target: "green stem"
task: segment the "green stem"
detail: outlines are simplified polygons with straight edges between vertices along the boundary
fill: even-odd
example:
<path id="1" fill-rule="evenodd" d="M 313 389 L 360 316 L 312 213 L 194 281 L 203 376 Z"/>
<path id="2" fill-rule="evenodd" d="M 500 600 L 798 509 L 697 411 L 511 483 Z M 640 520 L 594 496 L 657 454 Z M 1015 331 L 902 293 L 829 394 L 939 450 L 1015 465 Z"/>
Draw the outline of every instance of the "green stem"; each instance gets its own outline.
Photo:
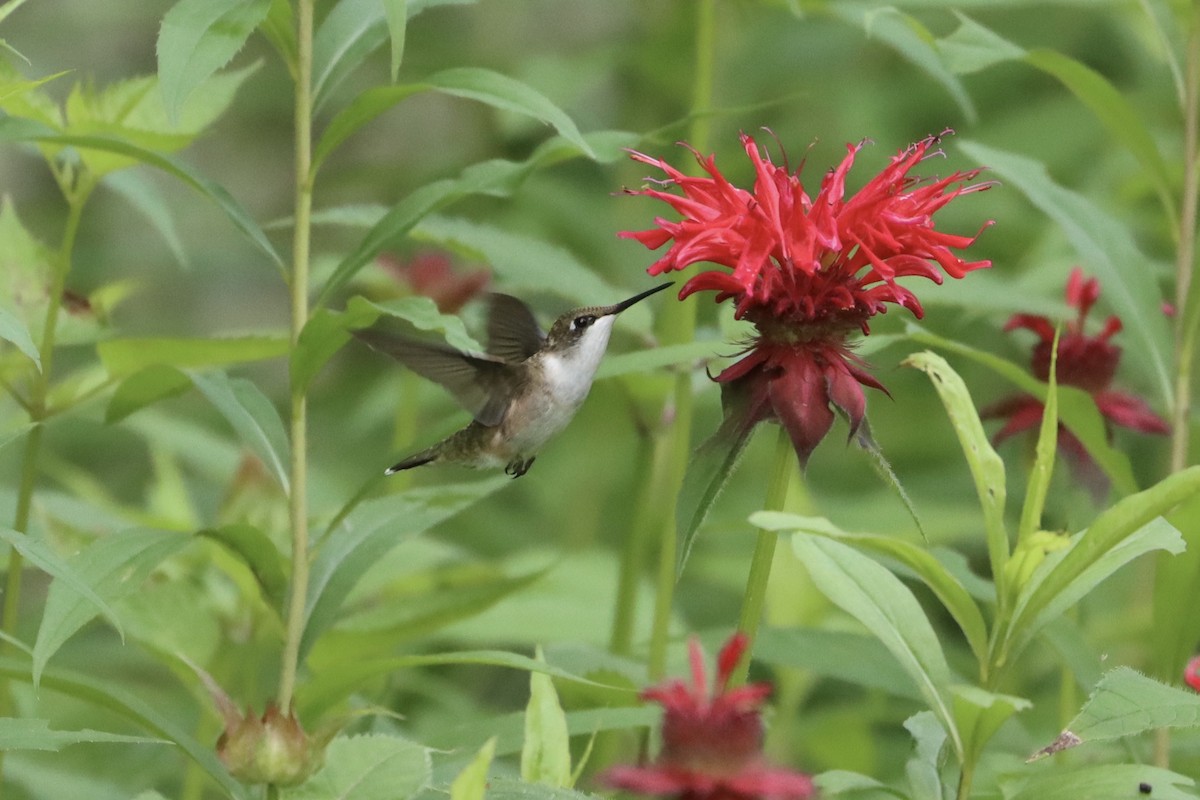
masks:
<path id="1" fill-rule="evenodd" d="M 1191 386 L 1196 329 L 1194 318 L 1200 319 L 1200 311 L 1189 302 L 1194 271 L 1198 196 L 1200 188 L 1200 154 L 1198 147 L 1200 120 L 1200 8 L 1194 5 L 1186 58 L 1184 125 L 1184 180 L 1176 264 L 1175 335 L 1176 376 L 1172 418 L 1171 471 L 1176 472 L 1187 466 L 1190 425 Z"/>
<path id="2" fill-rule="evenodd" d="M 94 184 L 89 177 L 82 177 L 74 189 L 64 185 L 64 195 L 68 204 L 68 214 L 60 247 L 53 264 L 53 272 L 39 348 L 41 368 L 34 379 L 27 408 L 33 426 L 27 437 L 23 454 L 13 529 L 23 534 L 28 532 L 33 496 L 37 480 L 50 382 L 59 314 L 83 210 Z M 15 637 L 20 615 L 20 598 L 24 557 L 14 548 L 9 553 L 3 608 L 0 614 L 0 628 L 5 634 Z M 0 690 L 0 717 L 11 714 L 11 697 L 5 684 Z M 7 652 L 12 646 L 6 641 L 0 641 L 0 653 Z M 0 751 L 0 787 L 3 787 L 3 753 Z"/>
<path id="3" fill-rule="evenodd" d="M 312 65 L 314 0 L 299 0 L 297 11 L 297 79 L 295 85 L 294 133 L 295 139 L 295 202 L 291 288 L 291 345 L 294 352 L 309 315 L 309 271 L 313 183 L 312 166 Z M 286 633 L 276 705 L 285 713 L 291 709 L 298 663 L 308 585 L 307 427 L 305 387 L 292 380 L 290 425 L 291 447 L 289 513 L 292 536 L 292 571 Z"/>
<path id="4" fill-rule="evenodd" d="M 661 678 L 664 671 L 675 582 L 677 544 L 676 537 L 675 500 L 682 484 L 689 456 L 693 410 L 692 376 L 683 371 L 677 376 L 673 396 L 673 421 L 666 435 L 668 439 L 667 460 L 662 469 L 664 497 L 669 507 L 661 522 L 661 536 L 654 615 L 649 647 L 648 668 L 651 679 Z M 698 0 L 696 4 L 695 65 L 692 102 L 692 117 L 689 135 L 690 144 L 702 153 L 709 148 L 710 124 L 708 114 L 712 101 L 716 30 L 716 0 Z M 696 320 L 696 304 L 679 302 L 668 305 L 662 319 L 661 340 L 664 345 L 688 342 L 694 339 Z"/>
<path id="5" fill-rule="evenodd" d="M 731 679 L 731 685 L 740 685 L 746 681 L 753 642 L 756 637 L 762 616 L 770 574 L 779 535 L 773 531 L 759 530 L 748 576 L 737 630 L 745 634 L 749 641 L 746 653 Z M 773 466 L 763 510 L 778 511 L 784 508 L 790 481 L 795 468 L 795 452 L 786 430 L 780 426 Z"/>

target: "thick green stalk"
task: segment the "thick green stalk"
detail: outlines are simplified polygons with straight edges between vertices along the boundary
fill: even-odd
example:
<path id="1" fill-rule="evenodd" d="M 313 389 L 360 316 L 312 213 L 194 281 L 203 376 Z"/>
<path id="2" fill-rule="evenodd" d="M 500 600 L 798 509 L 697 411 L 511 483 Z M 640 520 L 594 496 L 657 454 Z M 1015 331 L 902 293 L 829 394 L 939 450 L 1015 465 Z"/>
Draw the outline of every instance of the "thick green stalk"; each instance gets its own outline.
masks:
<path id="1" fill-rule="evenodd" d="M 291 345 L 294 352 L 309 315 L 308 294 L 313 181 L 312 166 L 312 63 L 314 0 L 299 0 L 297 11 L 297 77 L 295 88 L 294 130 L 295 142 L 295 201 L 293 247 L 293 268 L 291 278 Z M 298 664 L 308 583 L 307 430 L 305 387 L 293 381 L 291 388 L 290 428 L 291 446 L 289 515 L 292 535 L 292 571 L 286 633 L 277 698 L 277 706 L 286 713 L 291 708 Z"/>
<path id="2" fill-rule="evenodd" d="M 661 678 L 664 672 L 670 620 L 676 577 L 677 542 L 676 538 L 675 499 L 682 484 L 689 457 L 693 410 L 692 377 L 687 371 L 677 375 L 673 397 L 673 419 L 668 432 L 667 462 L 663 467 L 663 485 L 668 510 L 661 520 L 661 538 L 656 585 L 655 608 L 649 648 L 648 668 L 651 679 Z M 709 148 L 710 124 L 709 112 L 712 103 L 716 32 L 716 0 L 697 0 L 696 5 L 696 51 L 689 142 L 697 151 L 704 152 Z M 694 339 L 696 320 L 695 302 L 669 304 L 663 316 L 661 341 L 665 345 L 688 342 Z M 648 486 L 658 485 L 654 480 Z"/>
<path id="3" fill-rule="evenodd" d="M 1175 346 L 1176 376 L 1172 418 L 1171 472 L 1176 472 L 1187 466 L 1190 425 L 1191 386 L 1196 336 L 1196 319 L 1200 319 L 1200 309 L 1193 308 L 1189 301 L 1195 265 L 1195 254 L 1198 194 L 1200 190 L 1200 161 L 1198 128 L 1200 124 L 1200 7 L 1193 6 L 1186 61 L 1184 123 L 1184 180 L 1176 264 L 1175 323 Z"/>
<path id="4" fill-rule="evenodd" d="M 42 424 L 47 412 L 47 401 L 53 364 L 59 315 L 83 209 L 94 185 L 89 177 L 84 176 L 73 190 L 61 183 L 68 205 L 68 213 L 61 244 L 52 267 L 52 276 L 47 308 L 39 345 L 41 369 L 34 379 L 28 403 L 28 412 L 33 426 L 25 442 L 13 525 L 13 529 L 21 533 L 28 533 L 33 496 L 37 480 L 44 428 Z M 4 601 L 0 624 L 4 633 L 15 636 L 19 620 L 23 557 L 14 547 L 10 552 L 6 576 Z M 0 688 L 0 716 L 8 716 L 11 708 L 11 697 L 6 685 Z M 0 796 L 3 792 L 3 753 L 0 751 Z M 0 642 L 0 652 L 7 651 L 11 646 L 6 642 Z"/>
<path id="5" fill-rule="evenodd" d="M 745 682 L 747 676 L 752 646 L 760 624 L 778 537 L 776 532 L 761 529 L 757 535 L 756 545 L 747 579 L 739 621 L 738 630 L 745 634 L 749 641 L 745 656 L 731 679 L 731 685 L 739 685 Z M 775 511 L 783 510 L 787 496 L 789 484 L 795 468 L 795 452 L 786 429 L 780 426 L 772 470 L 764 504 L 764 510 Z"/>

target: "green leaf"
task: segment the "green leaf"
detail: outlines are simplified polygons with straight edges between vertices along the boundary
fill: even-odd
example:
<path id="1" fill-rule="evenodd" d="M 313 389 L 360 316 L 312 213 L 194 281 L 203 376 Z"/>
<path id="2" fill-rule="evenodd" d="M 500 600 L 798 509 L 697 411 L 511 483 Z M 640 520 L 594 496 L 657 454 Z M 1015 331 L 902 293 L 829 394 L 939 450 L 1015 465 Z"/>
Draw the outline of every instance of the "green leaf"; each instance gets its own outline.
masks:
<path id="1" fill-rule="evenodd" d="M 112 377 L 123 377 L 155 365 L 169 365 L 178 369 L 198 368 L 251 362 L 279 357 L 287 354 L 288 348 L 287 336 L 250 336 L 208 339 L 152 338 L 112 339 L 98 343 L 97 348 L 102 364 Z"/>
<path id="2" fill-rule="evenodd" d="M 806 670 L 823 677 L 889 693 L 898 697 L 920 700 L 921 696 L 911 678 L 897 663 L 877 638 L 856 632 L 802 628 L 767 628 L 760 631 L 754 643 L 754 658 L 770 665 Z"/>
<path id="3" fill-rule="evenodd" d="M 1126 333 L 1134 341 L 1125 348 L 1140 355 L 1129 363 L 1143 370 L 1157 381 L 1160 398 L 1172 397 L 1172 374 L 1166 354 L 1171 340 L 1168 323 L 1161 311 L 1161 297 L 1157 283 L 1146 278 L 1153 271 L 1147 259 L 1139 250 L 1127 226 L 1085 197 L 1054 182 L 1041 162 L 963 139 L 959 147 L 976 162 L 984 164 L 1006 184 L 1023 192 L 1033 204 L 1057 224 L 1080 257 L 1085 270 L 1100 280 L 1104 297 L 1121 319 Z"/>
<path id="4" fill-rule="evenodd" d="M 0 751 L 33 750 L 56 752 L 68 745 L 80 743 L 124 743 L 171 744 L 168 740 L 155 738 L 125 735 L 98 731 L 88 729 L 68 731 L 50 730 L 48 720 L 22 718 L 0 717 Z"/>
<path id="5" fill-rule="evenodd" d="M 116 388 L 105 411 L 105 422 L 112 424 L 124 419 L 131 414 L 156 402 L 179 395 L 192 386 L 191 377 L 174 367 L 162 363 L 143 368 L 126 377 Z"/>
<path id="6" fill-rule="evenodd" d="M 918 19 L 890 6 L 880 8 L 870 4 L 854 2 L 839 2 L 829 5 L 830 10 L 847 22 L 860 26 L 869 38 L 880 40 L 932 78 L 946 90 L 971 124 L 977 119 L 977 112 L 968 92 L 959 79 L 943 60 L 936 46 L 935 37 Z"/>
<path id="7" fill-rule="evenodd" d="M 70 558 L 68 563 L 79 583 L 88 588 L 90 594 L 86 594 L 70 583 L 56 581 L 50 586 L 32 655 L 34 685 L 38 684 L 46 664 L 62 645 L 97 614 L 96 598 L 104 603 L 117 600 L 137 591 L 153 569 L 165 559 L 182 549 L 190 540 L 185 536 L 152 530 L 134 529 L 101 537 Z"/>
<path id="8" fill-rule="evenodd" d="M 422 655 L 399 656 L 379 659 L 344 662 L 326 672 L 314 675 L 304 686 L 298 689 L 298 704 L 305 715 L 318 716 L 355 691 L 365 680 L 407 669 L 429 666 L 439 666 L 451 664 L 500 667 L 531 672 L 542 672 L 550 676 L 611 692 L 623 702 L 628 702 L 634 697 L 635 691 L 626 686 L 614 686 L 585 678 L 545 662 L 507 651 L 481 650 Z"/>
<path id="9" fill-rule="evenodd" d="M 855 618 L 880 640 L 915 682 L 923 698 L 944 728 L 957 754 L 963 756 L 963 744 L 953 716 L 949 694 L 951 674 L 938 639 L 920 605 L 907 587 L 888 570 L 844 544 L 824 537 L 799 534 L 792 537 L 793 549 L 806 566 L 816 587 L 836 605 Z"/>
<path id="10" fill-rule="evenodd" d="M 1122 92 L 1103 76 L 1089 67 L 1057 51 L 1048 49 L 1035 49 L 1025 55 L 1025 62 L 1057 79 L 1094 114 L 1116 139 L 1127 148 L 1140 165 L 1143 174 L 1149 176 L 1164 203 L 1164 211 L 1172 218 L 1175 214 L 1172 190 L 1174 182 L 1150 131 L 1144 122 L 1145 114 L 1137 110 Z"/>
<path id="11" fill-rule="evenodd" d="M 219 372 L 203 374 L 191 374 L 191 380 L 200 392 L 226 419 L 241 439 L 262 462 L 272 474 L 286 493 L 290 491 L 288 469 L 290 458 L 290 448 L 283 422 L 271 401 L 249 380 L 229 377 Z"/>
<path id="12" fill-rule="evenodd" d="M 376 735 L 336 737 L 326 749 L 324 766 L 305 783 L 287 792 L 288 800 L 405 800 L 414 796 L 429 783 L 431 776 L 431 763 L 429 751 L 421 745 L 394 736 Z"/>
<path id="13" fill-rule="evenodd" d="M 296 78 L 298 57 L 296 41 L 297 31 L 291 0 L 271 0 L 267 15 L 259 28 L 263 35 L 276 50 L 293 79 Z"/>
<path id="14" fill-rule="evenodd" d="M 138 171 L 127 170 L 109 174 L 104 181 L 105 185 L 119 194 L 149 221 L 167 245 L 178 264 L 186 269 L 189 264 L 188 256 L 179 237 L 171 210 L 172 206 L 166 200 L 153 183 L 147 180 Z"/>
<path id="15" fill-rule="evenodd" d="M 220 544 L 233 554 L 250 570 L 259 586 L 267 603 L 273 608 L 280 609 L 284 607 L 287 585 L 283 558 L 273 541 L 260 529 L 247 523 L 238 522 L 201 530 L 197 535 L 210 539 Z"/>
<path id="16" fill-rule="evenodd" d="M 47 669 L 42 676 L 41 687 L 91 703 L 128 719 L 152 735 L 172 741 L 206 772 L 211 779 L 230 797 L 236 800 L 247 800 L 247 793 L 240 783 L 233 779 L 217 757 L 211 743 L 201 744 L 180 725 L 150 702 L 116 685 L 109 676 L 94 677 L 63 669 Z M 31 681 L 28 661 L 0 656 L 0 675 L 10 680 Z"/>
<path id="17" fill-rule="evenodd" d="M 28 329 L 23 321 L 13 313 L 0 306 L 0 338 L 13 344 L 21 352 L 34 362 L 40 372 L 41 364 L 39 352 L 31 337 Z"/>
<path id="18" fill-rule="evenodd" d="M 1089 764 L 1081 767 L 1062 767 L 1036 774 L 1023 781 L 1019 779 L 1011 782 L 1018 789 L 1014 792 L 1006 785 L 1005 797 L 1009 800 L 1080 800 L 1086 798 L 1118 799 L 1143 797 L 1138 788 L 1142 783 L 1153 787 L 1149 797 L 1153 800 L 1195 800 L 1196 795 L 1188 790 L 1196 784 L 1191 778 L 1166 770 L 1146 765 L 1124 764 Z"/>
<path id="19" fill-rule="evenodd" d="M 941 356 L 927 351 L 910 355 L 902 364 L 920 369 L 929 376 L 942 401 L 969 466 L 983 513 L 990 564 L 998 595 L 1003 598 L 1003 567 L 1008 561 L 1010 545 L 1004 519 L 1004 509 L 1006 498 L 1006 479 L 1003 462 L 989 442 L 969 392 L 959 376 Z"/>
<path id="20" fill-rule="evenodd" d="M 123 139 L 110 136 L 87 136 L 59 132 L 41 123 L 31 120 L 10 117 L 0 119 L 0 141 L 25 141 L 93 149 L 125 156 L 170 174 L 179 179 L 214 202 L 244 235 L 272 260 L 280 270 L 284 270 L 284 262 L 258 225 L 224 188 L 200 175 L 180 161 L 168 155 L 150 150 Z"/>
<path id="21" fill-rule="evenodd" d="M 487 795 L 488 800 L 600 800 L 598 795 L 584 793 L 573 789 L 525 783 L 512 778 L 496 777 L 490 783 Z"/>
<path id="22" fill-rule="evenodd" d="M 1054 743 L 1035 754 L 1033 760 L 1085 743 L 1133 736 L 1164 728 L 1200 728 L 1200 697 L 1193 690 L 1185 690 L 1156 681 L 1128 667 L 1119 667 L 1104 674 L 1081 710 Z"/>
<path id="23" fill-rule="evenodd" d="M 940 770 L 942 760 L 942 750 L 947 739 L 946 732 L 934 714 L 928 711 L 921 711 L 905 720 L 904 727 L 913 737 L 915 745 L 914 752 L 905 765 L 905 772 L 910 787 L 912 800 L 943 800 L 942 785 Z"/>
<path id="24" fill-rule="evenodd" d="M 868 776 L 846 770 L 828 770 L 812 777 L 820 797 L 845 798 L 845 800 L 890 800 L 895 797 L 904 800 L 914 800 L 907 795 Z"/>
<path id="25" fill-rule="evenodd" d="M 536 169 L 580 156 L 581 152 L 577 146 L 558 138 L 543 142 L 524 163 L 496 159 L 468 166 L 457 178 L 437 180 L 416 189 L 388 211 L 368 232 L 357 248 L 343 259 L 335 269 L 317 299 L 317 306 L 324 304 L 332 293 L 342 286 L 382 251 L 403 241 L 415 225 L 431 213 L 468 196 L 480 194 L 504 196 L 510 193 Z M 601 152 L 601 159 L 616 158 L 620 147 L 633 145 L 637 137 L 621 132 L 601 132 L 584 137 L 594 151 Z M 564 285 L 560 277 L 551 286 Z M 637 312 L 636 306 L 629 313 Z"/>
<path id="26" fill-rule="evenodd" d="M 177 121 L 184 104 L 191 92 L 219 69 L 228 63 L 267 15 L 271 0 L 179 0 L 163 17 L 157 43 L 158 69 L 163 99 L 168 117 L 172 122 Z"/>
<path id="27" fill-rule="evenodd" d="M 1166 517 L 1182 533 L 1187 546 L 1186 552 L 1176 555 L 1160 554 L 1154 573 L 1153 602 L 1155 626 L 1152 643 L 1154 671 L 1160 677 L 1173 678 L 1179 675 L 1200 641 L 1200 615 L 1177 613 L 1180 608 L 1200 608 L 1200 493 L 1185 501 Z"/>
<path id="28" fill-rule="evenodd" d="M 1113 483 L 1114 488 L 1123 496 L 1137 491 L 1137 486 L 1128 457 L 1109 443 L 1107 426 L 1090 395 L 1081 389 L 1065 385 L 1056 387 L 1059 419 L 1083 444 L 1090 455 Z M 1047 385 L 1037 379 L 1026 369 L 998 356 L 933 334 L 912 323 L 907 323 L 907 336 L 914 341 L 965 356 L 987 367 L 1044 403 L 1047 397 Z"/>
<path id="29" fill-rule="evenodd" d="M 391 65 L 390 76 L 393 83 L 397 80 L 400 66 L 402 62 L 405 46 L 407 22 L 407 0 L 384 0 L 384 5 L 391 45 Z"/>
<path id="30" fill-rule="evenodd" d="M 580 305 L 616 302 L 625 298 L 630 292 L 612 286 L 567 250 L 531 236 L 510 232 L 499 227 L 460 218 L 428 217 L 412 231 L 413 238 L 437 243 L 443 247 L 468 254 L 487 263 L 493 270 L 495 278 L 509 291 L 519 294 L 552 293 Z M 640 330 L 649 330 L 652 316 L 649 307 L 638 304 L 620 315 L 621 324 L 631 325 Z"/>
<path id="31" fill-rule="evenodd" d="M 1050 366 L 1046 397 L 1035 452 L 1035 460 L 1028 479 L 1025 502 L 1022 507 L 1017 536 L 1018 546 L 1039 530 L 1055 462 L 1059 427 L 1058 412 L 1057 372 L 1058 352 L 1061 328 L 1056 331 L 1052 343 Z"/>
<path id="32" fill-rule="evenodd" d="M 1026 51 L 959 12 L 955 12 L 960 22 L 959 27 L 951 34 L 936 41 L 936 46 L 942 61 L 950 71 L 957 75 L 969 74 L 981 71 L 995 64 L 1020 59 L 1026 55 Z"/>
<path id="33" fill-rule="evenodd" d="M 1007 629 L 1003 632 L 1011 657 L 1015 657 L 1040 629 L 1073 606 L 1097 585 L 1122 566 L 1137 557 L 1153 550 L 1163 550 L 1173 553 L 1183 552 L 1185 545 L 1177 529 L 1154 514 L 1167 511 L 1180 500 L 1170 501 L 1171 491 L 1180 489 L 1180 482 L 1164 487 L 1180 476 L 1191 480 L 1194 493 L 1200 467 L 1194 467 L 1185 472 L 1173 475 L 1151 489 L 1124 499 L 1099 516 L 1087 530 L 1073 538 L 1070 548 L 1048 554 L 1042 565 L 1022 591 Z"/>
<path id="34" fill-rule="evenodd" d="M 362 503 L 350 516 L 345 524 L 323 543 L 312 565 L 305 610 L 305 626 L 300 648 L 301 658 L 309 651 L 319 636 L 337 621 L 343 602 L 368 568 L 407 537 L 418 535 L 492 493 L 509 482 L 502 476 L 473 483 L 414 490 Z"/>
<path id="35" fill-rule="evenodd" d="M 521 779 L 529 783 L 538 783 L 556 787 L 571 787 L 572 781 L 570 742 L 566 719 L 551 678 L 543 672 L 530 672 L 530 696 L 525 713 L 525 737 L 520 759 Z M 544 661 L 540 647 L 536 653 L 538 661 Z"/>
<path id="36" fill-rule="evenodd" d="M 952 573 L 928 551 L 910 542 L 892 537 L 873 535 L 853 535 L 840 530 L 827 519 L 802 516 L 780 512 L 760 511 L 750 516 L 750 524 L 772 531 L 793 531 L 832 538 L 853 546 L 897 561 L 910 569 L 931 589 L 958 624 L 977 659 L 982 663 L 986 660 L 988 652 L 988 632 L 982 613 L 966 589 Z"/>
<path id="37" fill-rule="evenodd" d="M 450 800 L 485 800 L 488 783 L 488 772 L 495 754 L 496 739 L 493 735 L 480 749 L 467 766 L 463 768 L 450 784 Z"/>
<path id="38" fill-rule="evenodd" d="M 965 763 L 978 763 L 986 746 L 1002 725 L 1017 712 L 1029 709 L 1033 704 L 1026 699 L 990 692 L 975 686 L 959 685 L 952 688 L 955 718 L 964 739 Z"/>
<path id="39" fill-rule="evenodd" d="M 24 4 L 28 0 L 10 0 L 10 2 L 4 4 L 0 9 L 0 22 L 7 18 L 11 13 L 15 11 Z"/>

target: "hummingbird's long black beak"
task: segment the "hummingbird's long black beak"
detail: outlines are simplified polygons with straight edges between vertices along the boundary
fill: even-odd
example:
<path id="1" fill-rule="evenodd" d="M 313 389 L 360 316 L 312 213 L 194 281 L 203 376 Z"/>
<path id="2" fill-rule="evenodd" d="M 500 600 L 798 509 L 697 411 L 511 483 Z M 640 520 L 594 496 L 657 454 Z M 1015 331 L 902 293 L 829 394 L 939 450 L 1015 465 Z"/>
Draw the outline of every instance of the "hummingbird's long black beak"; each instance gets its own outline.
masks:
<path id="1" fill-rule="evenodd" d="M 612 309 L 611 314 L 617 314 L 623 311 L 642 300 L 673 285 L 673 282 L 667 282 L 639 294 L 621 302 L 611 307 Z"/>

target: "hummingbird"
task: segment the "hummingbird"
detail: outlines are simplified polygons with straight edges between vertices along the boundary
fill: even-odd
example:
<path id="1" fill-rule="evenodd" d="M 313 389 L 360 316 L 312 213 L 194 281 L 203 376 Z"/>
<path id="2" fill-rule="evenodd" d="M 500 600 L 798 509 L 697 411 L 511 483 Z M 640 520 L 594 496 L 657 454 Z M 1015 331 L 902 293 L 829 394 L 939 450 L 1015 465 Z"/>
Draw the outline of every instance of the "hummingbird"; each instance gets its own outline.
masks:
<path id="1" fill-rule="evenodd" d="M 355 330 L 352 334 L 374 349 L 397 360 L 415 372 L 444 386 L 474 418 L 467 426 L 438 443 L 406 458 L 387 469 L 385 475 L 435 462 L 453 462 L 476 468 L 505 467 L 505 473 L 517 479 L 529 470 L 542 446 L 567 426 L 587 396 L 607 344 L 617 315 L 641 300 L 672 285 L 667 282 L 613 305 L 580 307 L 566 312 L 544 333 L 526 303 L 507 294 L 488 294 L 487 353 L 468 353 L 444 344 L 429 343 L 374 328 Z"/>

